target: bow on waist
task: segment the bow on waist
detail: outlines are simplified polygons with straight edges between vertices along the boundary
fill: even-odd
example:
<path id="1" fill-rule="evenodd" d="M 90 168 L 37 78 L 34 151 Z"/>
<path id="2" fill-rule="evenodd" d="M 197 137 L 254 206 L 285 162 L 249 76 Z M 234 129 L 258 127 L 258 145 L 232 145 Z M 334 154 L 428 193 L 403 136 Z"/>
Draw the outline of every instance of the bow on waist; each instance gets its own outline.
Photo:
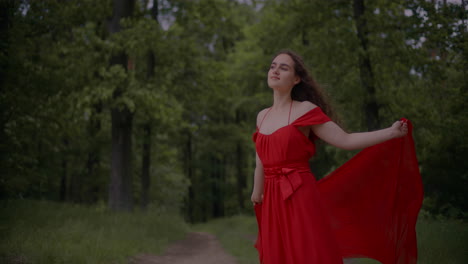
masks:
<path id="1" fill-rule="evenodd" d="M 283 200 L 288 199 L 302 184 L 302 177 L 299 173 L 306 172 L 310 172 L 310 168 L 302 166 L 300 167 L 292 167 L 288 166 L 286 167 L 282 167 L 264 168 L 265 178 L 267 179 L 274 178 L 278 177 L 280 190 L 281 190 Z"/>

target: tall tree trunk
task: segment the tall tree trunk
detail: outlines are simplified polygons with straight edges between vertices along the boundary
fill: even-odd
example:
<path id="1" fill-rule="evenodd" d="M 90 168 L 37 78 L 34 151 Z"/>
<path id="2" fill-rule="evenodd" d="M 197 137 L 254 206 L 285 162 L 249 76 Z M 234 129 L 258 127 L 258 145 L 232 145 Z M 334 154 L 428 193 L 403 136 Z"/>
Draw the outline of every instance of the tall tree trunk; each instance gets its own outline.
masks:
<path id="1" fill-rule="evenodd" d="M 141 208 L 146 209 L 149 202 L 149 198 L 150 176 L 150 172 L 151 150 L 151 125 L 148 121 L 143 128 L 143 134 L 142 161 L 141 184 Z"/>
<path id="2" fill-rule="evenodd" d="M 467 0 L 462 0 L 462 10 L 466 10 L 468 7 Z M 462 16 L 462 24 L 465 25 L 466 25 L 466 20 L 468 16 L 466 14 L 466 12 L 464 16 Z M 462 27 L 461 30 L 462 28 L 462 33 L 465 33 L 466 29 L 466 27 Z"/>
<path id="3" fill-rule="evenodd" d="M 112 120 L 112 145 L 111 168 L 111 179 L 109 195 L 109 208 L 116 210 L 124 210 L 131 211 L 133 206 L 131 168 L 132 134 L 132 124 L 133 114 L 127 108 L 121 109 L 115 108 L 111 110 Z"/>
<path id="4" fill-rule="evenodd" d="M 247 184 L 247 178 L 245 174 L 244 165 L 245 158 L 244 155 L 244 150 L 243 145 L 241 141 L 237 141 L 236 152 L 236 157 L 237 179 L 237 196 L 238 204 L 240 209 L 243 210 L 245 209 L 244 200 L 244 188 L 246 188 Z M 239 125 L 241 117 L 240 114 L 240 110 L 236 110 L 236 121 Z"/>
<path id="5" fill-rule="evenodd" d="M 64 186 L 66 186 L 66 193 L 65 197 L 67 198 L 67 201 L 78 203 L 82 202 L 82 195 L 81 195 L 83 184 L 82 179 L 82 175 L 76 171 L 72 171 L 69 176 L 69 178 L 68 182 L 64 182 Z M 68 139 L 64 138 L 63 140 L 65 146 L 69 144 Z"/>
<path id="6" fill-rule="evenodd" d="M 243 210 L 245 209 L 244 200 L 244 190 L 246 186 L 246 182 L 247 178 L 245 174 L 244 165 L 244 150 L 241 142 L 238 142 L 236 148 L 236 153 L 237 181 L 237 196 L 238 204 L 240 209 Z"/>
<path id="7" fill-rule="evenodd" d="M 81 188 L 81 181 L 79 173 L 75 172 L 74 172 L 72 173 L 71 173 L 69 182 L 68 187 L 67 196 L 67 200 L 73 202 L 77 203 L 81 202 L 81 196 L 80 198 Z"/>
<path id="8" fill-rule="evenodd" d="M 217 217 L 224 217 L 224 193 L 223 191 L 225 183 L 224 181 L 225 177 L 224 172 L 225 162 L 224 158 L 222 159 L 213 156 L 211 158 L 213 167 L 211 171 L 212 190 L 211 190 L 213 198 L 211 202 L 212 210 L 212 216 L 216 218 Z"/>
<path id="9" fill-rule="evenodd" d="M 111 109 L 112 137 L 111 174 L 109 193 L 109 207 L 114 210 L 132 210 L 133 205 L 132 192 L 131 161 L 132 140 L 131 139 L 132 135 L 133 113 L 124 105 L 115 106 Z M 109 24 L 109 32 L 111 35 L 121 30 L 120 19 L 131 16 L 135 4 L 135 0 L 113 0 L 113 17 Z M 111 58 L 110 65 L 120 65 L 126 70 L 128 63 L 127 55 L 123 52 L 116 55 Z M 123 94 L 125 87 L 120 86 L 116 88 L 113 94 L 113 100 L 118 100 Z"/>
<path id="10" fill-rule="evenodd" d="M 357 34 L 362 50 L 359 54 L 359 61 L 360 77 L 362 85 L 366 93 L 366 96 L 364 104 L 364 109 L 366 117 L 366 123 L 369 130 L 374 130 L 380 127 L 379 114 L 379 104 L 377 104 L 375 83 L 369 53 L 369 48 L 367 20 L 365 16 L 365 7 L 364 0 L 354 0 L 354 17 L 357 30 Z"/>
<path id="11" fill-rule="evenodd" d="M 463 49 L 462 52 L 463 63 L 464 67 L 462 67 L 463 71 L 464 81 L 465 85 L 462 86 L 462 91 L 464 91 L 466 95 L 466 93 L 468 89 L 468 49 Z M 467 10 L 468 6 L 468 4 L 466 0 L 462 0 L 462 10 Z M 466 14 L 462 17 L 462 21 L 463 25 L 466 25 L 466 20 L 468 16 Z M 461 31 L 464 36 L 468 36 L 466 34 L 466 27 L 462 27 L 462 29 Z"/>
<path id="12" fill-rule="evenodd" d="M 7 173 L 7 164 L 9 165 L 8 161 L 10 156 L 8 152 L 11 141 L 8 136 L 6 126 L 11 115 L 11 110 L 8 104 L 3 97 L 3 93 L 7 83 L 8 74 L 7 70 L 11 62 L 7 59 L 2 59 L 0 62 L 0 168 L 2 168 L 2 173 Z M 14 16 L 14 11 L 15 13 L 19 4 L 12 1 L 0 1 L 0 38 L 2 39 L 0 47 L 0 53 L 5 58 L 9 58 L 9 47 L 11 42 L 10 38 L 10 34 Z M 0 194 L 1 198 L 4 194 Z"/>
<path id="13" fill-rule="evenodd" d="M 62 155 L 61 158 L 61 163 L 62 171 L 60 183 L 60 195 L 59 200 L 62 201 L 66 201 L 67 197 L 67 193 L 68 165 L 68 155 Z M 66 153 L 68 149 L 69 142 L 67 138 L 63 138 L 63 145 L 65 150 L 64 152 Z"/>
<path id="14" fill-rule="evenodd" d="M 195 222 L 195 214 L 194 210 L 195 204 L 195 197 L 194 186 L 195 182 L 194 178 L 193 163 L 192 140 L 192 136 L 191 131 L 187 129 L 187 134 L 185 147 L 184 152 L 184 161 L 185 173 L 191 183 L 188 190 L 188 195 L 186 204 L 187 210 L 188 222 Z"/>
<path id="15" fill-rule="evenodd" d="M 100 149 L 101 147 L 97 139 L 99 131 L 101 130 L 101 126 L 100 115 L 102 111 L 103 106 L 101 100 L 93 105 L 93 111 L 90 118 L 88 125 L 88 137 L 91 144 L 88 147 L 88 155 L 86 163 L 86 177 L 90 180 L 85 182 L 90 185 L 91 189 L 87 189 L 87 193 L 85 195 L 87 202 L 91 203 L 95 202 L 99 199 L 98 194 L 99 188 L 96 186 L 95 179 L 100 176 L 97 173 L 100 162 Z"/>
<path id="16" fill-rule="evenodd" d="M 141 195 L 141 208 L 146 209 L 149 202 L 149 193 L 151 181 L 150 182 L 151 161 L 152 143 L 151 139 L 152 129 L 152 122 L 153 121 L 149 120 L 144 124 L 143 129 L 142 167 L 141 178 L 141 186 L 142 190 Z M 154 77 L 155 59 L 153 51 L 149 51 L 147 55 L 147 70 L 146 79 L 149 81 Z M 151 17 L 157 22 L 158 8 L 158 1 L 154 0 L 152 9 L 151 10 Z"/>

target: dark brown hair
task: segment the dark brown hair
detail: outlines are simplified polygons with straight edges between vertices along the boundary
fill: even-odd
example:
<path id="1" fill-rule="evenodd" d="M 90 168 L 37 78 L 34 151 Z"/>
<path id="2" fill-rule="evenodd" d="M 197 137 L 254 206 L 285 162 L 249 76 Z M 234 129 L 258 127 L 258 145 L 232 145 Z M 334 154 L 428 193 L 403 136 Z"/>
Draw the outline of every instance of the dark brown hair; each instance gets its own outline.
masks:
<path id="1" fill-rule="evenodd" d="M 294 69 L 297 76 L 300 77 L 300 82 L 294 86 L 291 92 L 291 99 L 302 102 L 303 101 L 308 101 L 313 103 L 322 109 L 323 112 L 332 119 L 335 120 L 335 115 L 326 95 L 322 89 L 314 79 L 307 69 L 302 58 L 297 54 L 290 50 L 282 50 L 276 54 L 275 57 L 281 54 L 285 54 L 289 55 L 294 62 Z"/>

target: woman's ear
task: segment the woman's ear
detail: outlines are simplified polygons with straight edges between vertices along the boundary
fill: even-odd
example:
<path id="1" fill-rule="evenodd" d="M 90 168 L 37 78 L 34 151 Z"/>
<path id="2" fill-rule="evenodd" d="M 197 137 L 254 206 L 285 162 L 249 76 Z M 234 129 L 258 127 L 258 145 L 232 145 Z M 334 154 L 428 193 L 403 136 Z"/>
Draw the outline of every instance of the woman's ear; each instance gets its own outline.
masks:
<path id="1" fill-rule="evenodd" d="M 296 75 L 296 77 L 294 81 L 294 85 L 298 85 L 296 84 L 300 83 L 301 79 L 300 77 Z"/>

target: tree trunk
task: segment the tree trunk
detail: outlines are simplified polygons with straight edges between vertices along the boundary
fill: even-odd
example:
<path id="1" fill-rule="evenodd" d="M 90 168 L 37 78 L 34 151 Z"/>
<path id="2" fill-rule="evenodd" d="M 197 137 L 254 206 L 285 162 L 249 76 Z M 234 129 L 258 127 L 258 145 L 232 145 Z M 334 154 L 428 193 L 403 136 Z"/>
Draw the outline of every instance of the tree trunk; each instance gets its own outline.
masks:
<path id="1" fill-rule="evenodd" d="M 63 202 L 64 201 L 66 201 L 67 197 L 67 189 L 68 169 L 68 162 L 67 157 L 69 156 L 63 154 L 61 157 L 61 163 L 62 171 L 60 183 L 60 195 L 59 200 Z M 65 154 L 68 149 L 69 142 L 67 138 L 63 138 L 63 144 L 65 151 L 64 150 Z"/>
<path id="2" fill-rule="evenodd" d="M 468 7 L 466 0 L 462 0 L 462 10 L 466 10 Z M 465 25 L 466 25 L 466 21 L 467 17 L 466 15 L 462 17 L 462 24 Z M 461 28 L 463 33 L 465 33 L 466 29 L 466 27 L 463 27 Z"/>
<path id="3" fill-rule="evenodd" d="M 146 209 L 149 202 L 149 198 L 150 176 L 150 171 L 151 167 L 150 163 L 151 159 L 151 125 L 148 121 L 143 128 L 143 134 L 142 161 L 141 184 L 141 208 Z"/>
<path id="4" fill-rule="evenodd" d="M 60 183 L 60 194 L 59 201 L 63 201 L 62 202 L 66 201 L 67 197 L 66 195 L 67 193 L 67 173 L 68 175 L 67 168 L 67 163 L 66 159 L 62 157 L 61 168 L 62 166 L 62 173 Z"/>
<path id="5" fill-rule="evenodd" d="M 246 180 L 247 178 L 245 174 L 244 165 L 244 152 L 243 147 L 241 142 L 238 142 L 237 145 L 236 157 L 237 177 L 237 196 L 238 204 L 240 209 L 243 210 L 245 209 L 244 200 L 244 190 L 246 186 Z"/>
<path id="6" fill-rule="evenodd" d="M 141 195 L 141 208 L 146 209 L 149 202 L 149 193 L 151 182 L 150 178 L 151 164 L 151 154 L 152 142 L 151 138 L 152 130 L 152 121 L 150 120 L 144 124 L 143 129 L 142 167 L 141 178 L 141 186 L 142 190 Z M 146 78 L 149 82 L 154 76 L 155 58 L 152 51 L 149 51 L 147 55 L 147 73 Z M 151 17 L 157 21 L 158 9 L 158 1 L 156 0 L 153 2 L 153 6 L 151 10 Z"/>
<path id="7" fill-rule="evenodd" d="M 133 114 L 126 108 L 121 109 L 115 108 L 110 111 L 112 111 L 112 146 L 111 169 L 111 179 L 109 195 L 109 207 L 114 210 L 124 210 L 131 211 L 133 206 L 131 169 L 132 131 L 132 124 Z"/>
<path id="8" fill-rule="evenodd" d="M 193 166 L 192 143 L 192 135 L 190 130 L 187 130 L 187 135 L 184 153 L 184 161 L 185 173 L 191 183 L 188 190 L 188 195 L 186 204 L 187 210 L 188 221 L 192 223 L 195 221 L 195 214 L 194 209 L 195 205 L 194 180 L 194 174 L 192 164 Z"/>
<path id="9" fill-rule="evenodd" d="M 88 155 L 86 163 L 86 177 L 90 180 L 85 182 L 90 185 L 91 189 L 87 188 L 87 192 L 85 195 L 85 199 L 87 202 L 94 203 L 99 199 L 98 195 L 99 189 L 96 185 L 95 181 L 99 176 L 97 173 L 100 162 L 100 149 L 101 147 L 97 139 L 99 131 L 101 130 L 101 125 L 100 116 L 103 107 L 102 102 L 98 102 L 93 105 L 93 111 L 90 118 L 88 125 L 88 137 L 91 144 L 89 145 L 88 150 Z"/>
<path id="10" fill-rule="evenodd" d="M 152 126 L 152 120 L 147 120 L 143 126 L 143 140 L 142 157 L 141 186 L 142 190 L 140 200 L 140 202 L 142 209 L 146 209 L 149 202 L 149 192 L 151 183 L 150 178 L 151 164 L 152 140 L 151 142 Z M 148 81 L 153 77 L 154 73 L 154 67 L 155 63 L 154 54 L 150 51 L 147 56 L 147 77 L 146 75 Z"/>
<path id="11" fill-rule="evenodd" d="M 364 104 L 364 109 L 366 117 L 366 122 L 368 130 L 374 130 L 380 127 L 378 110 L 379 112 L 379 106 L 376 99 L 376 91 L 374 78 L 368 49 L 369 49 L 368 33 L 367 20 L 365 16 L 365 7 L 364 0 L 354 0 L 354 17 L 356 24 L 357 34 L 362 50 L 359 54 L 359 66 L 361 83 L 366 93 L 366 96 Z"/>
<path id="12" fill-rule="evenodd" d="M 224 216 L 224 193 L 223 191 L 225 183 L 224 182 L 225 177 L 224 172 L 225 163 L 223 158 L 222 160 L 217 157 L 211 157 L 212 163 L 211 178 L 212 184 L 211 188 L 213 200 L 211 201 L 212 211 L 212 216 L 216 218 Z"/>
<path id="13" fill-rule="evenodd" d="M 237 142 L 236 151 L 236 157 L 237 179 L 237 196 L 238 204 L 240 209 L 243 210 L 245 209 L 244 200 L 244 188 L 246 188 L 247 184 L 247 178 L 245 174 L 244 165 L 244 151 L 243 146 L 241 141 Z M 240 114 L 239 109 L 236 113 L 236 121 L 238 125 L 240 122 Z"/>
<path id="14" fill-rule="evenodd" d="M 13 1 L 0 1 L 0 36 L 2 40 L 2 44 L 0 46 L 0 55 L 5 56 L 0 65 L 0 93 L 2 97 L 0 97 L 0 167 L 3 173 L 6 173 L 6 166 L 9 162 L 8 161 L 10 156 L 8 152 L 11 142 L 8 136 L 6 127 L 11 115 L 11 108 L 3 99 L 3 93 L 6 87 L 8 74 L 7 70 L 11 62 L 5 58 L 10 58 L 8 53 L 11 41 L 9 35 L 11 31 L 14 15 L 19 5 L 20 4 Z M 0 196 L 4 196 L 1 193 Z"/>
<path id="15" fill-rule="evenodd" d="M 68 181 L 64 178 L 69 176 L 68 175 L 62 175 L 64 182 L 64 186 L 66 187 L 65 194 L 66 199 L 71 202 L 78 203 L 82 202 L 82 192 L 83 184 L 82 177 L 81 173 L 80 173 L 76 171 L 72 171 L 69 177 Z M 67 138 L 63 138 L 63 142 L 66 150 L 68 147 L 66 146 L 70 143 L 69 142 Z M 66 162 L 61 166 L 67 166 Z M 62 159 L 66 158 L 67 155 L 63 155 L 66 157 L 62 157 Z M 68 170 L 65 174 L 69 174 Z"/>
<path id="16" fill-rule="evenodd" d="M 462 91 L 463 91 L 465 95 L 468 89 L 468 49 L 463 49 L 462 52 L 462 57 L 465 58 L 463 61 L 465 63 L 461 64 L 465 66 L 461 68 L 464 70 L 463 71 L 464 81 L 465 85 L 462 86 Z M 463 10 L 467 10 L 468 6 L 466 0 L 462 0 L 462 8 Z M 462 19 L 463 26 L 464 25 L 468 24 L 466 22 L 467 15 L 464 15 Z M 462 27 L 462 29 L 461 31 L 464 36 L 466 36 L 466 27 Z"/>
<path id="17" fill-rule="evenodd" d="M 109 207 L 114 210 L 132 210 L 133 205 L 131 168 L 132 132 L 133 115 L 127 106 L 123 105 L 115 106 L 111 109 L 112 135 L 111 175 L 109 193 Z M 109 24 L 109 32 L 111 35 L 121 30 L 120 19 L 131 16 L 135 2 L 134 0 L 113 0 L 113 17 Z M 111 57 L 110 65 L 120 65 L 127 70 L 128 61 L 126 53 L 121 53 Z M 116 88 L 113 94 L 113 98 L 116 102 L 122 95 L 125 88 L 121 86 Z"/>

